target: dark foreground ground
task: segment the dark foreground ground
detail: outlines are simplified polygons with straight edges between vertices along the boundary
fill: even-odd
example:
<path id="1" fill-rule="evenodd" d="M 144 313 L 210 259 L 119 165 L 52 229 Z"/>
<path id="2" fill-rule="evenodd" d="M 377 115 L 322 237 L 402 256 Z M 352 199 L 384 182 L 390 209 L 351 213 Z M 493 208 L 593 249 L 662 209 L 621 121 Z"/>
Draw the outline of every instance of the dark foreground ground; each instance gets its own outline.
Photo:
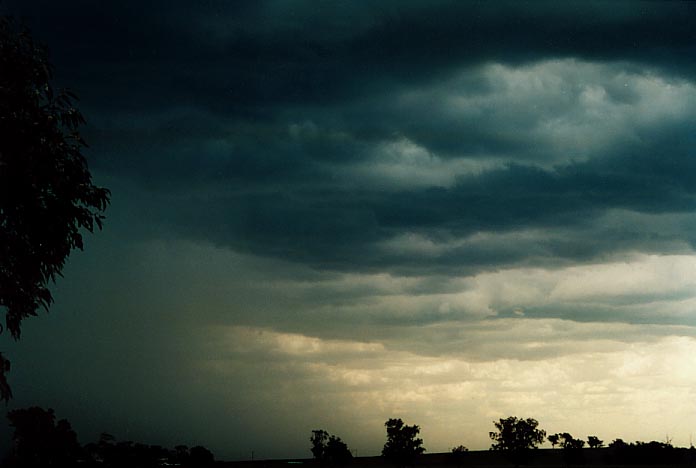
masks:
<path id="1" fill-rule="evenodd" d="M 599 449 L 582 449 L 579 453 L 575 453 L 572 460 L 560 449 L 540 449 L 533 452 L 533 458 L 525 465 L 531 467 L 559 468 L 600 466 L 604 468 L 621 467 L 666 467 L 671 466 L 696 467 L 696 449 L 677 449 L 656 453 L 626 454 L 607 448 Z M 501 452 L 489 451 L 471 451 L 458 456 L 448 453 L 424 454 L 408 467 L 467 468 L 490 468 L 499 467 L 504 468 L 515 467 L 514 463 L 508 460 Z M 269 460 L 226 462 L 218 462 L 215 466 L 230 468 L 395 468 L 395 466 L 387 462 L 381 457 L 357 457 L 343 467 L 322 466 L 319 461 L 312 459 Z"/>

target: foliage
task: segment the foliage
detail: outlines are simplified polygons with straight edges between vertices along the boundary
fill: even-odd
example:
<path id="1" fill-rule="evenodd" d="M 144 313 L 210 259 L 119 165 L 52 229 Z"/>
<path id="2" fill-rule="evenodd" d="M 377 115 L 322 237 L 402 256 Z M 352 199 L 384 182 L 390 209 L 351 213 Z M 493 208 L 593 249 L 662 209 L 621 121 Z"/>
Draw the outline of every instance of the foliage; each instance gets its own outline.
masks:
<path id="1" fill-rule="evenodd" d="M 323 430 L 313 430 L 310 439 L 312 443 L 311 450 L 314 458 L 321 460 L 323 464 L 334 465 L 344 465 L 352 459 L 352 455 L 346 443 L 342 441 L 340 437 L 334 436 Z"/>
<path id="2" fill-rule="evenodd" d="M 462 445 L 451 448 L 451 457 L 454 462 L 459 466 L 463 465 L 467 457 L 468 450 L 467 446 Z"/>
<path id="3" fill-rule="evenodd" d="M 501 419 L 497 422 L 493 422 L 498 432 L 490 432 L 489 437 L 494 441 L 491 447 L 492 450 L 498 450 L 505 451 L 513 462 L 519 464 L 527 462 L 530 456 L 530 449 L 534 449 L 541 444 L 546 436 L 546 431 L 537 428 L 539 422 L 531 418 L 524 419 L 511 416 L 505 419 Z"/>
<path id="4" fill-rule="evenodd" d="M 314 458 L 318 459 L 322 458 L 326 449 L 326 445 L 328 440 L 329 435 L 327 431 L 321 430 L 313 430 L 310 439 L 312 444 L 311 451 Z"/>
<path id="5" fill-rule="evenodd" d="M 202 446 L 195 446 L 190 449 L 189 453 L 188 462 L 188 466 L 195 467 L 204 467 L 213 465 L 215 461 L 214 456 L 211 451 L 206 448 Z"/>
<path id="6" fill-rule="evenodd" d="M 352 459 L 352 455 L 347 445 L 338 437 L 331 435 L 327 443 L 325 454 L 326 461 L 331 465 L 344 465 Z"/>
<path id="7" fill-rule="evenodd" d="M 601 440 L 596 436 L 588 436 L 587 440 L 588 442 L 588 446 L 591 448 L 599 448 L 603 446 L 604 442 L 605 441 Z"/>
<path id="8" fill-rule="evenodd" d="M 384 446 L 382 452 L 382 456 L 392 462 L 402 465 L 412 463 L 414 459 L 425 451 L 423 445 L 423 440 L 417 437 L 420 431 L 419 425 L 405 425 L 401 419 L 392 419 L 385 422 L 387 433 L 387 441 Z"/>
<path id="9" fill-rule="evenodd" d="M 17 467 L 62 466 L 77 458 L 81 450 L 76 434 L 72 429 L 68 421 L 64 419 L 60 420 L 56 423 L 53 409 L 44 410 L 38 407 L 29 408 L 10 411 L 7 416 L 10 422 L 10 426 L 14 428 L 13 441 L 13 448 L 9 458 L 9 465 Z"/>
<path id="10" fill-rule="evenodd" d="M 98 441 L 81 447 L 77 440 L 77 436 L 66 419 L 61 419 L 56 424 L 53 409 L 46 410 L 37 407 L 9 411 L 8 416 L 10 424 L 14 428 L 13 447 L 5 466 L 14 467 L 81 466 L 86 468 L 97 467 L 140 467 L 181 466 L 186 468 L 211 467 L 215 462 L 213 454 L 206 447 L 196 446 L 189 449 L 184 445 L 178 445 L 172 450 L 156 445 L 150 445 L 129 441 L 116 441 L 115 437 L 107 433 L 102 433 Z"/>
<path id="11" fill-rule="evenodd" d="M 616 439 L 609 444 L 609 452 L 608 461 L 613 464 L 630 465 L 651 465 L 655 464 L 666 465 L 672 465 L 682 462 L 687 456 L 687 450 L 674 448 L 669 442 L 660 442 L 658 441 L 627 443 L 620 439 Z"/>
<path id="12" fill-rule="evenodd" d="M 109 202 L 109 190 L 94 186 L 82 150 L 86 145 L 78 131 L 85 118 L 74 106 L 77 96 L 66 90 L 54 91 L 51 81 L 53 70 L 49 62 L 46 47 L 36 44 L 26 29 L 19 30 L 11 19 L 0 17 L 0 144 L 0 311 L 5 312 L 5 327 L 15 339 L 19 339 L 22 319 L 36 315 L 40 306 L 47 311 L 53 299 L 47 285 L 59 276 L 68 256 L 74 248 L 83 249 L 82 228 L 92 232 L 96 226 L 101 229 L 104 211 Z M 10 363 L 0 354 L 0 399 L 9 400 L 12 393 L 6 379 Z"/>
<path id="13" fill-rule="evenodd" d="M 560 434 L 558 433 L 547 436 L 547 440 L 551 443 L 553 449 L 555 446 L 559 444 Z"/>
<path id="14" fill-rule="evenodd" d="M 560 434 L 561 442 L 560 444 L 563 449 L 563 458 L 567 464 L 577 464 L 585 462 L 582 450 L 585 444 L 585 441 L 580 439 L 576 439 L 569 433 L 565 432 Z"/>
<path id="15" fill-rule="evenodd" d="M 627 445 L 625 441 L 623 441 L 623 439 L 618 438 L 609 443 L 608 447 L 611 448 L 621 448 L 626 446 Z"/>
<path id="16" fill-rule="evenodd" d="M 584 447 L 585 441 L 580 439 L 576 439 L 569 433 L 565 432 L 560 434 L 561 441 L 560 444 L 563 449 L 580 449 Z"/>

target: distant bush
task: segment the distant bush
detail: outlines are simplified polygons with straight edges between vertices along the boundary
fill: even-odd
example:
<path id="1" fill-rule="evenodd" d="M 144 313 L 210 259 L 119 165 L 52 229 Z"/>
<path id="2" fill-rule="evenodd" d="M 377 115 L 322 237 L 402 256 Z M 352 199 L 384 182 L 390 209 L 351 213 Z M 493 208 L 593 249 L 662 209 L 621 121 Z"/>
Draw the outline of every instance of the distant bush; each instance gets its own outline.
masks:
<path id="1" fill-rule="evenodd" d="M 463 445 L 459 445 L 451 449 L 451 453 L 450 458 L 451 456 L 452 461 L 458 465 L 462 465 L 465 460 L 466 460 L 468 451 L 467 447 Z"/>

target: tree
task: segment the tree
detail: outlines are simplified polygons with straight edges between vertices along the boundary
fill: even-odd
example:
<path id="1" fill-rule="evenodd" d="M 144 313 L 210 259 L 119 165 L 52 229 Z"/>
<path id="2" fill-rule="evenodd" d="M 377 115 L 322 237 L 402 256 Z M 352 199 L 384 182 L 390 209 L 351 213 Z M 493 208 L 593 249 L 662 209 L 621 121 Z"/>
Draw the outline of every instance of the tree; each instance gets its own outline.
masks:
<path id="1" fill-rule="evenodd" d="M 576 439 L 569 433 L 565 432 L 560 434 L 561 442 L 560 444 L 563 450 L 563 457 L 567 464 L 577 464 L 585 462 L 582 450 L 585 444 L 585 441 L 580 439 Z"/>
<path id="2" fill-rule="evenodd" d="M 328 440 L 324 456 L 328 463 L 333 466 L 340 466 L 346 464 L 352 459 L 352 455 L 346 443 L 344 443 L 338 436 L 331 435 Z"/>
<path id="3" fill-rule="evenodd" d="M 550 443 L 551 443 L 553 449 L 555 446 L 559 444 L 559 442 L 560 434 L 556 433 L 556 434 L 549 435 L 547 438 Z"/>
<path id="4" fill-rule="evenodd" d="M 497 422 L 493 421 L 498 432 L 490 432 L 489 435 L 494 442 L 491 447 L 491 450 L 500 450 L 505 452 L 511 460 L 517 464 L 526 463 L 530 456 L 530 450 L 535 448 L 542 443 L 547 434 L 544 430 L 538 429 L 538 421 L 531 418 L 523 419 L 511 416 L 505 419 L 501 419 Z"/>
<path id="5" fill-rule="evenodd" d="M 623 439 L 619 438 L 618 438 L 609 443 L 608 447 L 611 448 L 623 448 L 627 446 L 628 445 Z"/>
<path id="6" fill-rule="evenodd" d="M 313 456 L 324 464 L 335 465 L 343 465 L 352 459 L 352 455 L 346 443 L 341 440 L 341 438 L 330 434 L 324 430 L 313 430 L 310 439 L 312 445 L 311 449 Z"/>
<path id="7" fill-rule="evenodd" d="M 189 450 L 188 446 L 183 444 L 179 444 L 174 447 L 173 459 L 174 463 L 178 463 L 179 465 L 183 465 L 187 464 L 189 457 Z"/>
<path id="8" fill-rule="evenodd" d="M 561 441 L 560 444 L 563 449 L 579 449 L 584 447 L 585 441 L 580 439 L 576 439 L 569 433 L 565 432 L 560 434 Z"/>
<path id="9" fill-rule="evenodd" d="M 604 443 L 603 440 L 599 440 L 597 436 L 588 436 L 587 440 L 588 442 L 588 446 L 591 448 L 598 448 L 602 447 Z"/>
<path id="10" fill-rule="evenodd" d="M 467 457 L 468 449 L 465 445 L 460 445 L 452 448 L 450 457 L 455 464 L 459 467 L 463 466 L 465 461 Z"/>
<path id="11" fill-rule="evenodd" d="M 415 425 L 409 426 L 404 424 L 401 419 L 389 419 L 385 424 L 387 432 L 387 441 L 384 446 L 381 455 L 390 461 L 402 465 L 410 464 L 416 457 L 424 452 L 423 440 L 417 437 L 420 431 L 419 426 Z"/>
<path id="12" fill-rule="evenodd" d="M 10 455 L 10 465 L 35 467 L 46 466 L 64 466 L 74 464 L 80 453 L 81 448 L 77 440 L 77 436 L 66 419 L 62 419 L 56 423 L 53 409 L 45 410 L 39 407 L 29 407 L 31 408 L 13 410 L 7 414 L 10 424 L 14 429 L 13 440 L 13 449 Z"/>
<path id="13" fill-rule="evenodd" d="M 311 451 L 314 458 L 318 459 L 322 459 L 326 450 L 326 446 L 328 439 L 329 435 L 327 431 L 321 430 L 313 430 L 310 439 L 312 444 Z"/>
<path id="14" fill-rule="evenodd" d="M 52 84 L 53 69 L 49 61 L 46 47 L 35 43 L 26 29 L 19 29 L 10 18 L 0 17 L 0 135 L 0 311 L 5 312 L 5 327 L 15 339 L 19 339 L 22 319 L 36 315 L 39 308 L 48 309 L 53 300 L 47 285 L 59 276 L 69 254 L 74 248 L 83 249 L 82 229 L 91 231 L 102 226 L 103 213 L 109 203 L 110 191 L 94 185 L 82 149 L 87 146 L 79 133 L 79 126 L 85 122 L 83 116 L 75 107 L 76 96 L 67 90 L 54 91 Z M 0 354 L 0 399 L 7 401 L 12 397 L 6 374 L 10 368 L 9 361 Z"/>
<path id="15" fill-rule="evenodd" d="M 191 467 L 201 467 L 212 466 L 215 462 L 214 456 L 212 452 L 206 448 L 202 446 L 195 446 L 190 449 L 189 454 L 188 461 Z"/>

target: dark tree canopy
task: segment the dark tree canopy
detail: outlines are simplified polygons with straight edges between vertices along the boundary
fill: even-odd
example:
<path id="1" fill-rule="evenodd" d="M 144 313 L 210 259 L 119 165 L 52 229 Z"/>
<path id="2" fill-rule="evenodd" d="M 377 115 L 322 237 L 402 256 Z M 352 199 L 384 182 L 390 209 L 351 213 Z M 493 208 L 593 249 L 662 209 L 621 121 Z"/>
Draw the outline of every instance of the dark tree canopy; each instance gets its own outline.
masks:
<path id="1" fill-rule="evenodd" d="M 570 433 L 565 432 L 559 434 L 561 440 L 560 444 L 563 449 L 567 449 L 571 450 L 576 449 L 580 449 L 584 447 L 585 441 L 581 439 L 575 439 Z"/>
<path id="2" fill-rule="evenodd" d="M 109 202 L 109 191 L 94 185 L 82 150 L 86 145 L 78 131 L 85 119 L 74 106 L 77 96 L 66 90 L 53 91 L 52 72 L 46 47 L 36 44 L 26 29 L 20 29 L 8 18 L 0 17 L 0 135 L 0 309 L 5 315 L 5 327 L 16 340 L 20 337 L 21 322 L 24 318 L 37 315 L 39 307 L 47 310 L 53 299 L 47 285 L 58 277 L 72 249 L 83 247 L 82 228 L 93 231 L 95 227 L 101 228 L 104 211 Z M 0 398 L 7 400 L 12 396 L 6 380 L 9 362 L 0 355 Z"/>
<path id="3" fill-rule="evenodd" d="M 605 441 L 601 440 L 596 436 L 590 435 L 587 439 L 589 447 L 592 448 L 600 448 L 603 446 L 604 442 Z"/>
<path id="4" fill-rule="evenodd" d="M 584 462 L 584 458 L 582 450 L 585 444 L 585 441 L 580 439 L 575 439 L 570 433 L 565 432 L 559 434 L 561 440 L 560 444 L 563 450 L 563 457 L 566 464 L 580 464 Z"/>
<path id="5" fill-rule="evenodd" d="M 215 461 L 214 456 L 212 452 L 206 448 L 202 446 L 195 446 L 190 449 L 189 454 L 189 465 L 193 467 L 202 467 L 214 465 Z"/>
<path id="6" fill-rule="evenodd" d="M 328 463 L 333 466 L 340 466 L 346 464 L 352 459 L 352 455 L 346 443 L 342 441 L 340 437 L 331 435 L 328 440 L 325 452 L 325 458 Z"/>
<path id="7" fill-rule="evenodd" d="M 616 439 L 609 443 L 608 447 L 611 448 L 623 448 L 627 446 L 628 445 L 623 439 L 619 438 Z"/>
<path id="8" fill-rule="evenodd" d="M 547 437 L 547 439 L 551 444 L 553 449 L 555 446 L 559 444 L 559 442 L 561 434 L 557 433 L 556 434 L 552 434 Z"/>
<path id="9" fill-rule="evenodd" d="M 543 442 L 547 432 L 538 428 L 538 421 L 531 418 L 524 419 L 511 416 L 505 419 L 501 419 L 497 422 L 493 422 L 498 432 L 490 432 L 489 436 L 494 441 L 491 447 L 492 450 L 501 450 L 507 452 L 508 456 L 517 464 L 523 463 L 528 460 L 530 449 L 534 449 Z"/>
<path id="10" fill-rule="evenodd" d="M 608 459 L 612 464 L 633 465 L 674 465 L 688 461 L 689 463 L 693 464 L 695 453 L 690 449 L 678 449 L 672 446 L 670 442 L 653 441 L 647 442 L 637 441 L 634 443 L 627 443 L 618 439 L 609 444 L 610 450 Z"/>
<path id="11" fill-rule="evenodd" d="M 312 445 L 311 450 L 314 458 L 318 459 L 324 464 L 332 466 L 338 466 L 346 464 L 352 459 L 352 455 L 346 443 L 341 440 L 341 438 L 330 434 L 324 430 L 313 430 L 310 439 Z"/>
<path id="12" fill-rule="evenodd" d="M 203 446 L 195 446 L 189 449 L 186 445 L 176 445 L 173 450 L 157 445 L 151 445 L 130 441 L 117 441 L 115 437 L 108 433 L 102 433 L 97 441 L 81 446 L 78 441 L 77 436 L 66 419 L 62 419 L 56 422 L 53 409 L 45 410 L 39 407 L 11 410 L 7 416 L 14 431 L 12 448 L 6 459 L 2 463 L 2 467 L 15 468 L 72 467 L 95 468 L 134 468 L 154 468 L 164 466 L 179 466 L 183 468 L 203 468 L 215 465 L 215 458 L 212 452 Z"/>
<path id="13" fill-rule="evenodd" d="M 39 407 L 31 407 L 29 408 L 10 411 L 7 416 L 14 430 L 13 439 L 13 447 L 9 460 L 9 466 L 26 466 L 30 467 L 55 466 L 63 466 L 76 459 L 81 450 L 76 434 L 72 429 L 70 423 L 64 419 L 55 422 L 55 416 L 52 409 L 45 410 Z"/>
<path id="14" fill-rule="evenodd" d="M 387 431 L 387 441 L 384 446 L 382 451 L 382 455 L 389 460 L 400 465 L 404 465 L 412 462 L 414 458 L 423 453 L 426 449 L 422 446 L 423 440 L 417 437 L 420 431 L 419 425 L 405 425 L 401 419 L 389 419 L 385 424 Z"/>
<path id="15" fill-rule="evenodd" d="M 463 464 L 466 459 L 467 454 L 469 450 L 466 446 L 462 445 L 451 448 L 451 457 L 455 463 L 459 466 Z"/>
<path id="16" fill-rule="evenodd" d="M 312 443 L 311 451 L 314 458 L 318 459 L 322 458 L 326 449 L 326 445 L 328 440 L 329 435 L 327 431 L 323 430 L 313 430 L 310 438 L 310 442 Z"/>

